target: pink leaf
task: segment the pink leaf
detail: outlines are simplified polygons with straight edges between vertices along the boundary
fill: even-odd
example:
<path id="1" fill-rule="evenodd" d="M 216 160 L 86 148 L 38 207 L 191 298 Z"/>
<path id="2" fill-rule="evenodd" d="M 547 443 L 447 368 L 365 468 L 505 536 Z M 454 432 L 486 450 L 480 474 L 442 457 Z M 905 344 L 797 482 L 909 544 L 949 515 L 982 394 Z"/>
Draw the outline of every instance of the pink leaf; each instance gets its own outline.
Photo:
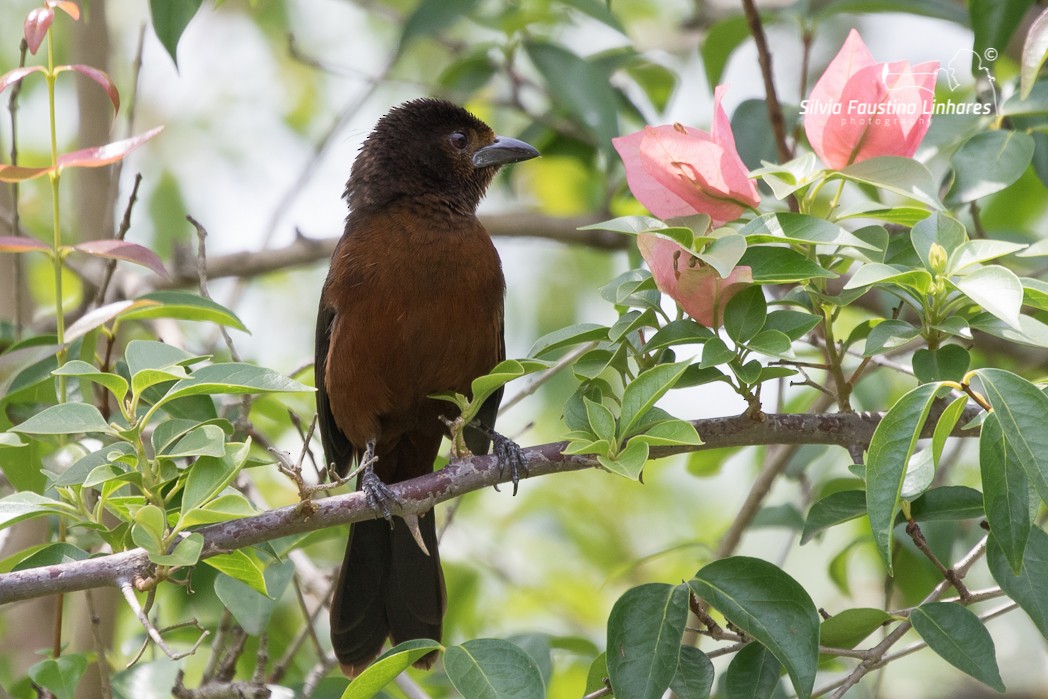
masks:
<path id="1" fill-rule="evenodd" d="M 38 251 L 48 253 L 52 252 L 50 246 L 34 238 L 14 236 L 4 236 L 0 238 L 0 252 L 9 252 L 16 253 Z"/>
<path id="2" fill-rule="evenodd" d="M 150 249 L 134 243 L 113 239 L 87 241 L 71 246 L 76 250 L 93 256 L 128 261 L 148 268 L 164 278 L 168 277 L 166 270 L 158 256 Z"/>
<path id="3" fill-rule="evenodd" d="M 56 8 L 60 9 L 70 16 L 74 21 L 78 21 L 80 17 L 80 10 L 76 3 L 70 0 L 47 0 L 46 5 L 51 8 Z"/>
<path id="4" fill-rule="evenodd" d="M 675 242 L 652 233 L 643 233 L 638 236 L 637 243 L 643 257 L 651 269 L 657 287 L 672 298 L 694 319 L 707 327 L 718 327 L 723 323 L 722 310 L 729 299 L 753 282 L 750 267 L 737 267 L 725 278 L 721 278 L 717 272 Z"/>
<path id="5" fill-rule="evenodd" d="M 760 200 L 755 184 L 748 178 L 748 171 L 737 152 L 729 120 L 721 105 L 726 86 L 718 86 L 715 91 L 713 124 L 710 132 L 686 127 L 679 124 L 646 127 L 641 131 L 612 140 L 624 163 L 629 186 L 635 197 L 656 215 L 663 219 L 702 213 L 708 214 L 716 224 L 736 219 L 749 207 L 755 207 Z"/>
<path id="6" fill-rule="evenodd" d="M 65 338 L 67 345 L 92 330 L 108 322 L 125 312 L 139 308 L 158 305 L 155 301 L 141 300 L 132 301 L 126 300 L 114 302 L 90 311 L 82 316 L 66 329 Z"/>
<path id="7" fill-rule="evenodd" d="M 35 178 L 51 171 L 51 167 L 32 168 L 26 167 L 4 165 L 0 164 L 0 182 L 21 182 Z"/>
<path id="8" fill-rule="evenodd" d="M 804 128 L 813 150 L 827 166 L 836 169 L 877 156 L 893 155 L 909 157 L 915 153 L 929 126 L 938 62 L 930 62 L 911 67 L 907 62 L 876 63 L 858 33 L 852 30 L 842 48 L 816 84 L 804 106 Z"/>
<path id="9" fill-rule="evenodd" d="M 58 159 L 58 164 L 60 168 L 73 167 L 101 167 L 121 160 L 134 150 L 158 134 L 164 128 L 160 126 L 142 134 L 126 139 L 101 146 L 79 150 L 74 152 L 61 155 Z"/>
<path id="10" fill-rule="evenodd" d="M 24 36 L 31 54 L 35 55 L 46 35 L 54 19 L 54 10 L 50 7 L 42 7 L 31 10 L 26 17 L 24 24 Z"/>
<path id="11" fill-rule="evenodd" d="M 46 73 L 46 70 L 41 66 L 27 66 L 14 69 L 0 76 L 0 92 L 33 72 L 37 72 Z"/>
<path id="12" fill-rule="evenodd" d="M 116 112 L 119 112 L 120 100 L 118 91 L 115 85 L 110 78 L 105 72 L 90 66 L 79 64 L 59 66 L 55 68 L 55 74 L 65 71 L 70 70 L 78 72 L 96 82 L 103 88 L 110 99 Z"/>

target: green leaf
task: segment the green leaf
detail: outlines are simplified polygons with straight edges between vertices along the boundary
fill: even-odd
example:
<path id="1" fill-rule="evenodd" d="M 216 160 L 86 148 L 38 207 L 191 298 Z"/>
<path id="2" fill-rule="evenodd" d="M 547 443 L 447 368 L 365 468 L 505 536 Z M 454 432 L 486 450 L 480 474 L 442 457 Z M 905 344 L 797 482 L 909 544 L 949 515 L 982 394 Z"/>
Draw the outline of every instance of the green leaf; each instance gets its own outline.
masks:
<path id="1" fill-rule="evenodd" d="M 37 567 L 80 561 L 89 558 L 90 554 L 77 546 L 63 542 L 44 545 L 34 550 L 19 561 L 8 570 L 4 570 L 1 572 L 11 572 L 31 569 Z"/>
<path id="2" fill-rule="evenodd" d="M 899 500 L 911 501 L 922 495 L 932 484 L 935 472 L 931 449 L 921 449 L 913 453 L 908 462 L 899 494 Z"/>
<path id="3" fill-rule="evenodd" d="M 658 365 L 645 371 L 626 386 L 623 396 L 617 435 L 620 441 L 632 436 L 639 420 L 654 406 L 655 402 L 671 389 L 687 368 L 688 362 Z"/>
<path id="4" fill-rule="evenodd" d="M 259 513 L 244 496 L 237 491 L 230 489 L 212 500 L 202 507 L 191 510 L 181 517 L 180 523 L 183 528 L 187 528 L 204 524 L 217 523 L 254 515 Z"/>
<path id="5" fill-rule="evenodd" d="M 660 231 L 667 228 L 667 224 L 655 217 L 638 215 L 618 217 L 610 220 L 578 227 L 578 230 L 604 230 L 632 235 L 636 235 L 643 232 Z"/>
<path id="6" fill-rule="evenodd" d="M 942 210 L 943 206 L 937 195 L 938 188 L 932 174 L 924 165 L 913 159 L 895 156 L 882 156 L 865 160 L 842 169 L 837 174 L 845 179 L 873 186 L 920 202 L 936 210 Z"/>
<path id="7" fill-rule="evenodd" d="M 640 699 L 660 699 L 676 674 L 682 639 L 688 613 L 688 588 L 684 585 L 673 586 L 662 583 L 649 583 L 629 590 L 616 602 L 609 617 L 607 626 L 608 672 L 616 696 Z"/>
<path id="8" fill-rule="evenodd" d="M 773 564 L 754 558 L 736 556 L 715 561 L 702 568 L 688 584 L 696 594 L 724 614 L 726 618 L 769 649 L 788 671 L 798 697 L 811 697 L 817 668 L 820 618 L 809 595 L 795 580 Z"/>
<path id="9" fill-rule="evenodd" d="M 830 494 L 816 502 L 810 509 L 802 531 L 801 544 L 805 544 L 820 532 L 835 525 L 858 518 L 866 513 L 866 497 L 863 490 L 846 490 Z"/>
<path id="10" fill-rule="evenodd" d="M 763 215 L 754 219 L 738 232 L 750 243 L 783 243 L 821 245 L 836 247 L 845 246 L 867 250 L 876 250 L 877 248 L 843 228 L 824 219 L 804 214 L 785 212 L 777 212 Z"/>
<path id="11" fill-rule="evenodd" d="M 56 659 L 50 658 L 40 661 L 29 668 L 28 674 L 34 683 L 50 691 L 58 699 L 74 699 L 77 686 L 88 665 L 87 655 L 79 654 L 65 654 Z"/>
<path id="12" fill-rule="evenodd" d="M 545 692 L 541 674 L 535 661 L 522 649 L 508 641 L 497 639 L 475 639 L 456 646 L 446 647 L 444 658 L 444 668 L 451 682 L 462 696 L 479 699 L 531 699 L 544 696 Z"/>
<path id="13" fill-rule="evenodd" d="M 1034 154 L 1034 140 L 1029 134 L 1019 131 L 999 130 L 977 132 L 955 152 L 952 159 L 954 181 L 946 200 L 952 206 L 973 201 L 1002 190 L 1017 181 L 1030 164 Z"/>
<path id="14" fill-rule="evenodd" d="M 714 667 L 706 654 L 694 646 L 682 645 L 679 650 L 678 664 L 676 673 L 669 687 L 677 699 L 709 699 L 715 675 Z"/>
<path id="15" fill-rule="evenodd" d="M 818 325 L 822 319 L 818 316 L 810 313 L 790 310 L 777 310 L 768 313 L 764 326 L 764 330 L 777 330 L 786 335 L 790 341 L 798 341 Z"/>
<path id="16" fill-rule="evenodd" d="M 370 699 L 375 696 L 414 663 L 432 652 L 445 649 L 440 643 L 431 639 L 414 639 L 396 645 L 370 664 L 358 677 L 353 680 L 342 695 L 342 699 Z"/>
<path id="17" fill-rule="evenodd" d="M 759 284 L 784 284 L 802 282 L 817 278 L 836 278 L 838 274 L 823 268 L 799 252 L 788 248 L 761 245 L 748 247 L 738 265 L 750 267 L 753 282 Z"/>
<path id="18" fill-rule="evenodd" d="M 718 21 L 709 27 L 700 49 L 703 65 L 706 73 L 707 83 L 711 88 L 721 83 L 721 77 L 733 52 L 746 40 L 751 36 L 745 15 L 735 15 Z"/>
<path id="19" fill-rule="evenodd" d="M 315 390 L 268 369 L 245 363 L 232 362 L 205 366 L 195 370 L 190 378 L 179 381 L 172 386 L 158 403 L 163 404 L 180 397 L 205 394 L 234 394 L 280 392 L 304 392 Z"/>
<path id="20" fill-rule="evenodd" d="M 770 650 L 758 642 L 752 642 L 739 651 L 729 665 L 725 679 L 725 695 L 727 699 L 771 699 L 779 685 L 783 666 Z"/>
<path id="21" fill-rule="evenodd" d="M 848 282 L 844 285 L 844 290 L 859 288 L 876 284 L 880 285 L 891 283 L 913 289 L 921 294 L 925 294 L 932 281 L 932 277 L 926 270 L 906 268 L 900 265 L 891 265 L 879 263 L 868 263 L 859 268 Z"/>
<path id="22" fill-rule="evenodd" d="M 915 521 L 954 521 L 958 520 L 980 518 L 984 516 L 982 493 L 972 488 L 964 486 L 940 486 L 926 491 L 922 496 L 911 503 L 911 515 Z"/>
<path id="23" fill-rule="evenodd" d="M 589 694 L 602 689 L 606 688 L 605 681 L 608 677 L 607 662 L 607 657 L 605 652 L 601 652 L 593 661 L 588 671 L 585 692 Z"/>
<path id="24" fill-rule="evenodd" d="M 828 647 L 852 649 L 866 638 L 874 631 L 893 619 L 891 615 L 881 609 L 865 608 L 853 608 L 841 612 L 830 617 L 822 622 L 820 634 L 821 644 Z"/>
<path id="25" fill-rule="evenodd" d="M 0 529 L 8 527 L 18 522 L 36 517 L 56 514 L 75 515 L 76 511 L 72 506 L 36 493 L 27 491 L 12 494 L 0 499 Z"/>
<path id="26" fill-rule="evenodd" d="M 970 367 L 971 359 L 969 351 L 960 345 L 948 344 L 933 350 L 922 348 L 915 352 L 912 359 L 912 364 L 915 376 L 923 383 L 938 381 L 951 381 L 960 382 Z"/>
<path id="27" fill-rule="evenodd" d="M 180 567 L 187 567 L 195 565 L 200 559 L 204 544 L 203 536 L 198 533 L 192 533 L 180 539 L 170 553 L 158 554 L 150 553 L 149 558 L 151 562 L 162 565 Z"/>
<path id="28" fill-rule="evenodd" d="M 932 406 L 940 383 L 923 384 L 910 391 L 891 407 L 876 428 L 867 451 L 866 469 L 867 491 L 867 508 L 876 546 L 882 557 L 890 575 L 892 571 L 891 548 L 891 534 L 896 515 L 900 508 L 900 496 L 906 472 L 906 467 L 914 453 L 919 436 Z"/>
<path id="29" fill-rule="evenodd" d="M 763 291 L 760 286 L 751 286 L 744 289 L 732 297 L 726 304 L 724 314 L 724 328 L 730 338 L 737 343 L 744 343 L 753 338 L 764 326 L 767 314 L 767 304 Z"/>
<path id="30" fill-rule="evenodd" d="M 1048 346 L 1048 325 L 1028 315 L 1019 315 L 1019 331 L 1009 324 L 989 313 L 982 313 L 969 319 L 969 325 L 971 329 L 982 331 L 1015 343 L 1023 344 L 1041 349 Z"/>
<path id="31" fill-rule="evenodd" d="M 944 249 L 948 256 L 954 253 L 967 239 L 966 231 L 961 223 L 947 214 L 934 211 L 931 215 L 915 224 L 911 230 L 910 238 L 914 248 L 927 270 L 933 274 L 937 271 L 929 258 L 930 249 L 933 244 L 938 244 Z"/>
<path id="32" fill-rule="evenodd" d="M 747 348 L 767 356 L 784 358 L 792 356 L 792 343 L 789 337 L 780 331 L 765 329 L 744 344 Z"/>
<path id="33" fill-rule="evenodd" d="M 701 359 L 699 364 L 700 368 L 708 368 L 729 362 L 735 358 L 735 352 L 727 346 L 725 342 L 718 337 L 714 337 L 707 341 L 704 345 Z"/>
<path id="34" fill-rule="evenodd" d="M 217 596 L 248 634 L 257 636 L 264 632 L 268 626 L 270 618 L 294 573 L 294 565 L 290 560 L 271 564 L 264 572 L 266 594 L 262 594 L 241 581 L 222 573 L 216 577 L 214 586 Z"/>
<path id="35" fill-rule="evenodd" d="M 919 336 L 921 330 L 905 321 L 889 319 L 881 321 L 872 327 L 867 337 L 863 351 L 863 356 L 874 356 L 888 350 L 904 346 Z"/>
<path id="36" fill-rule="evenodd" d="M 1000 692 L 1006 689 L 998 671 L 993 640 L 981 621 L 973 612 L 955 603 L 932 602 L 921 605 L 910 612 L 909 620 L 915 630 L 933 651 L 952 665 Z"/>
<path id="37" fill-rule="evenodd" d="M 223 457 L 201 456 L 189 469 L 182 497 L 181 513 L 184 517 L 188 512 L 205 504 L 213 498 L 232 482 L 246 461 L 250 447 L 250 442 L 225 444 Z"/>
<path id="38" fill-rule="evenodd" d="M 1024 610 L 1044 637 L 1048 640 L 1048 535 L 1038 526 L 1031 530 L 1024 554 L 1021 569 L 1017 574 L 1013 571 L 1005 553 L 996 540 L 996 534 L 991 532 L 987 549 L 987 561 L 991 574 L 1002 590 Z"/>
<path id="39" fill-rule="evenodd" d="M 530 40 L 524 42 L 525 51 L 543 78 L 550 93 L 553 104 L 564 108 L 588 130 L 594 142 L 604 147 L 610 147 L 610 140 L 618 135 L 617 96 L 608 79 L 608 75 L 596 66 L 561 46 L 547 42 Z"/>
<path id="40" fill-rule="evenodd" d="M 193 456 L 205 456 L 220 457 L 225 454 L 225 432 L 220 426 L 213 425 L 203 425 L 188 432 L 162 456 L 169 458 L 177 458 Z"/>
<path id="41" fill-rule="evenodd" d="M 1022 244 L 990 239 L 976 239 L 965 242 L 950 254 L 947 270 L 950 276 L 960 273 L 971 266 L 1024 250 L 1029 250 L 1029 246 Z"/>
<path id="42" fill-rule="evenodd" d="M 269 595 L 264 574 L 264 566 L 257 556 L 242 549 L 238 549 L 204 559 L 204 563 L 227 576 L 243 583 L 253 590 L 268 597 Z"/>
<path id="43" fill-rule="evenodd" d="M 598 462 L 609 471 L 633 480 L 637 480 L 648 458 L 649 450 L 648 444 L 642 440 L 630 439 L 625 449 L 613 456 L 597 455 Z M 595 444 L 601 444 L 604 440 Z"/>
<path id="44" fill-rule="evenodd" d="M 477 4 L 477 0 L 421 0 L 411 14 L 404 23 L 397 50 L 398 55 L 403 54 L 411 42 L 419 38 L 437 36 L 446 30 L 463 17 L 470 16 Z"/>
<path id="45" fill-rule="evenodd" d="M 158 39 L 168 52 L 177 68 L 177 46 L 184 31 L 203 3 L 203 0 L 150 0 L 150 7 L 153 27 Z"/>
<path id="46" fill-rule="evenodd" d="M 671 419 L 655 423 L 652 427 L 646 428 L 644 432 L 633 437 L 630 442 L 640 442 L 652 446 L 697 446 L 703 444 L 694 426 L 689 422 L 676 419 Z"/>
<path id="47" fill-rule="evenodd" d="M 659 329 L 644 345 L 644 351 L 649 353 L 667 347 L 685 344 L 700 344 L 715 336 L 710 330 L 700 325 L 691 319 L 683 318 L 671 322 Z"/>
<path id="48" fill-rule="evenodd" d="M 1042 500 L 1048 504 L 1048 431 L 1044 431 L 1044 421 L 1048 411 L 1048 397 L 1037 386 L 1010 372 L 999 369 L 980 369 L 977 374 L 983 386 L 983 392 L 998 417 L 1009 458 L 1014 458 L 1020 463 Z"/>
<path id="49" fill-rule="evenodd" d="M 615 440 L 616 421 L 614 416 L 609 409 L 600 403 L 584 398 L 588 420 L 592 434 L 601 440 L 605 440 L 610 443 Z"/>
<path id="50" fill-rule="evenodd" d="M 985 310 L 1008 324 L 1014 329 L 1020 329 L 1020 312 L 1024 294 L 1022 284 L 1016 274 L 1007 268 L 997 265 L 991 265 L 978 268 L 968 274 L 952 278 L 948 281 L 966 296 Z"/>
<path id="51" fill-rule="evenodd" d="M 135 319 L 171 318 L 203 322 L 210 322 L 248 332 L 242 322 L 232 311 L 209 299 L 183 291 L 158 291 L 139 296 L 138 301 L 149 301 L 153 304 L 143 307 L 135 307 L 121 315 L 122 319 L 128 320 Z M 170 0 L 150 0 L 154 3 L 166 4 Z M 197 0 L 174 0 L 178 2 L 193 2 Z"/>
<path id="52" fill-rule="evenodd" d="M 59 435 L 89 433 L 115 434 L 115 430 L 109 425 L 96 407 L 86 403 L 64 403 L 49 407 L 18 425 L 11 427 L 9 431 L 25 434 L 48 435 Z"/>
<path id="53" fill-rule="evenodd" d="M 989 60 L 989 56 L 997 53 L 1005 53 L 1013 34 L 1020 24 L 1028 8 L 1034 4 L 1034 0 L 968 0 L 970 24 L 974 32 L 972 67 L 972 74 L 978 77 L 989 68 L 983 59 Z M 992 49 L 994 54 L 986 54 Z"/>
<path id="54" fill-rule="evenodd" d="M 85 379 L 101 385 L 110 391 L 119 401 L 123 401 L 128 389 L 128 383 L 124 378 L 116 374 L 103 372 L 85 361 L 71 360 L 51 373 L 57 376 L 73 376 Z"/>
<path id="55" fill-rule="evenodd" d="M 979 461 L 982 481 L 985 515 L 997 546 L 1007 560 L 1014 574 L 1019 575 L 1031 530 L 1030 484 L 1026 474 L 1014 451 L 1010 450 L 1001 428 L 997 412 L 992 412 L 983 422 L 979 439 Z"/>
<path id="56" fill-rule="evenodd" d="M 183 367 L 199 361 L 207 357 L 196 356 L 169 344 L 157 341 L 143 340 L 131 340 L 125 350 L 125 360 L 128 366 L 128 372 L 133 377 L 137 374 L 146 370 L 168 369 L 176 366 Z"/>

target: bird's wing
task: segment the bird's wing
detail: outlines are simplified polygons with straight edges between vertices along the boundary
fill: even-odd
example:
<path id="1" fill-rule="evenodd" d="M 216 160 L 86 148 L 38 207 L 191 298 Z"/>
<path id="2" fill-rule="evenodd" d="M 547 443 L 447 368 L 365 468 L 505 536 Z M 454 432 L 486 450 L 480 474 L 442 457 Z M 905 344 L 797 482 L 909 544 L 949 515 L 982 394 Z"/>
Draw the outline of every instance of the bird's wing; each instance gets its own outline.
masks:
<path id="1" fill-rule="evenodd" d="M 332 327 L 335 320 L 336 311 L 325 304 L 322 298 L 317 318 L 314 368 L 317 393 L 317 418 L 326 460 L 325 464 L 329 466 L 334 463 L 336 472 L 343 476 L 348 472 L 354 454 L 357 450 L 339 428 L 334 419 L 326 390 L 325 379 Z"/>

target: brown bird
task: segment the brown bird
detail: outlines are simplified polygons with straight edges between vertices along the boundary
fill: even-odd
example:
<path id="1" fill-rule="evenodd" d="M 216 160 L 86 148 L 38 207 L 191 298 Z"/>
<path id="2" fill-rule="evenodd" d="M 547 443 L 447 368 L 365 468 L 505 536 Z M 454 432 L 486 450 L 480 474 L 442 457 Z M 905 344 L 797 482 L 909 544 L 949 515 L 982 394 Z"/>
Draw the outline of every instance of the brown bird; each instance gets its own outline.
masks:
<path id="1" fill-rule="evenodd" d="M 469 395 L 472 380 L 489 372 L 505 355 L 503 330 L 505 283 L 498 253 L 474 211 L 500 166 L 537 157 L 538 151 L 521 141 L 496 135 L 486 124 L 462 108 L 441 100 L 419 99 L 399 105 L 381 118 L 356 157 L 345 191 L 350 210 L 322 292 L 317 322 L 315 365 L 318 417 L 327 462 L 344 475 L 354 463 L 366 466 L 356 480 L 372 508 L 386 518 L 353 524 L 331 610 L 331 638 L 344 673 L 354 677 L 379 653 L 388 637 L 395 644 L 420 637 L 440 641 L 446 598 L 432 512 L 417 520 L 424 552 L 405 521 L 391 516 L 391 493 L 386 486 L 431 472 L 446 428 L 440 417 L 455 417 L 453 405 L 428 396 L 451 390 Z M 517 447 L 493 431 L 501 391 L 486 401 L 474 426 L 463 435 L 471 452 L 483 454 L 493 439 L 501 465 L 513 469 L 514 483 L 526 466 Z M 428 668 L 436 657 L 432 653 L 416 664 Z"/>

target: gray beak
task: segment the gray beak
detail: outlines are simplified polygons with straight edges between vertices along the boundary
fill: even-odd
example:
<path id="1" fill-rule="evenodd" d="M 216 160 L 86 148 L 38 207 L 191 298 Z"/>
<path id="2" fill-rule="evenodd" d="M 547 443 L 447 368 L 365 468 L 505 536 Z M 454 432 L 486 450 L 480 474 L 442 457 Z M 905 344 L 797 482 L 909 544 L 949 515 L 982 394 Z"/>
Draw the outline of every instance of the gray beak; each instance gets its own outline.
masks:
<path id="1" fill-rule="evenodd" d="M 532 146 L 520 140 L 497 135 L 494 142 L 477 150 L 472 157 L 472 162 L 475 168 L 480 168 L 503 165 L 527 160 L 540 156 L 539 152 Z"/>

